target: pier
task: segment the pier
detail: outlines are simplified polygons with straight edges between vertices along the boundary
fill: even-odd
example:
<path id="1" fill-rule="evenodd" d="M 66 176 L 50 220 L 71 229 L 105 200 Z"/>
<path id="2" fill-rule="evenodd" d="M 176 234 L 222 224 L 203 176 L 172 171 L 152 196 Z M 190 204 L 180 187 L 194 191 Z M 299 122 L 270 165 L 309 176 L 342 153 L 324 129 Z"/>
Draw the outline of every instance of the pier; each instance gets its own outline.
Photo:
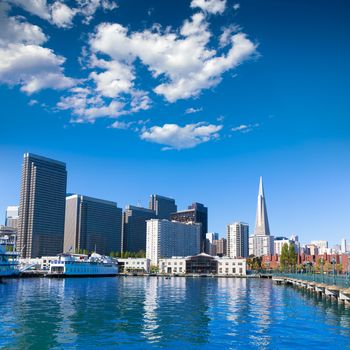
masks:
<path id="1" fill-rule="evenodd" d="M 350 288 L 345 285 L 350 281 L 345 282 L 340 285 L 332 284 L 328 284 L 320 282 L 316 282 L 312 280 L 308 280 L 304 278 L 300 278 L 280 275 L 280 276 L 277 275 L 272 277 L 273 282 L 274 282 L 278 285 L 291 285 L 296 288 L 305 290 L 308 292 L 313 293 L 320 296 L 332 299 L 345 304 L 350 305 Z"/>

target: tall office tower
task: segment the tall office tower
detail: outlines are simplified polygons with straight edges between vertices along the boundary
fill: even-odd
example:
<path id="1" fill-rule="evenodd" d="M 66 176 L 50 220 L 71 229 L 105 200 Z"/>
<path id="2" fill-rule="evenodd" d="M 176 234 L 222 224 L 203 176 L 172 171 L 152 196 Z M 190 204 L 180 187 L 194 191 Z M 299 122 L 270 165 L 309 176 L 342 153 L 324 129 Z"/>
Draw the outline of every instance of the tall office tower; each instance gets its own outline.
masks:
<path id="1" fill-rule="evenodd" d="M 348 251 L 347 248 L 347 242 L 345 238 L 344 237 L 341 241 L 341 251 L 342 253 L 346 253 Z"/>
<path id="2" fill-rule="evenodd" d="M 146 257 L 150 259 L 153 265 L 158 265 L 158 258 L 169 258 L 173 256 L 186 256 L 195 255 L 200 252 L 200 245 L 201 225 L 199 224 L 182 223 L 173 221 L 156 219 L 147 220 L 147 234 L 146 253 Z"/>
<path id="3" fill-rule="evenodd" d="M 258 196 L 256 216 L 255 232 L 253 236 L 249 237 L 249 254 L 259 257 L 260 256 L 273 254 L 274 246 L 274 237 L 270 236 L 270 232 L 267 211 L 264 192 L 263 185 L 262 177 L 260 177 L 259 189 Z"/>
<path id="4" fill-rule="evenodd" d="M 18 216 L 19 211 L 19 207 L 17 206 L 8 206 L 6 210 L 5 221 L 5 226 L 10 227 L 16 229 L 18 228 L 18 224 L 19 214 Z"/>
<path id="5" fill-rule="evenodd" d="M 76 194 L 66 197 L 66 204 L 65 226 L 64 237 L 64 252 L 78 252 L 82 250 L 86 250 L 90 252 L 95 251 L 100 254 L 108 255 L 112 252 L 121 252 L 122 218 L 122 209 L 117 207 L 117 203 Z"/>
<path id="6" fill-rule="evenodd" d="M 185 223 L 201 223 L 202 227 L 201 228 L 201 252 L 204 252 L 205 250 L 206 233 L 208 232 L 208 208 L 201 204 L 196 202 L 191 205 L 185 210 L 179 211 L 171 215 L 171 220 L 180 222 Z"/>
<path id="7" fill-rule="evenodd" d="M 249 254 L 249 226 L 247 223 L 239 222 L 235 222 L 235 223 L 227 225 L 227 253 L 228 257 L 233 258 L 247 258 Z"/>
<path id="8" fill-rule="evenodd" d="M 213 253 L 212 255 L 222 256 L 226 256 L 227 254 L 227 240 L 224 238 L 222 238 L 218 240 L 213 240 Z"/>
<path id="9" fill-rule="evenodd" d="M 214 240 L 218 240 L 219 239 L 219 235 L 218 233 L 210 232 L 211 233 L 206 233 L 205 249 L 205 253 L 209 254 L 210 255 L 216 255 L 216 250 L 214 249 L 213 242 Z"/>
<path id="10" fill-rule="evenodd" d="M 169 220 L 171 214 L 176 212 L 177 210 L 177 206 L 174 199 L 162 196 L 155 194 L 154 194 L 150 196 L 149 205 L 149 209 L 150 209 L 156 212 L 157 218 L 161 219 L 165 219 Z"/>
<path id="11" fill-rule="evenodd" d="M 122 247 L 123 251 L 135 252 L 144 251 L 146 250 L 146 220 L 155 219 L 156 217 L 156 212 L 150 209 L 130 205 L 126 207 L 126 208 L 123 214 L 123 224 Z"/>
<path id="12" fill-rule="evenodd" d="M 17 249 L 20 251 L 23 258 L 32 258 L 44 256 L 56 255 L 62 252 L 63 248 L 64 230 L 66 186 L 67 176 L 65 163 L 29 153 L 25 153 L 23 162 L 21 187 L 18 230 Z"/>

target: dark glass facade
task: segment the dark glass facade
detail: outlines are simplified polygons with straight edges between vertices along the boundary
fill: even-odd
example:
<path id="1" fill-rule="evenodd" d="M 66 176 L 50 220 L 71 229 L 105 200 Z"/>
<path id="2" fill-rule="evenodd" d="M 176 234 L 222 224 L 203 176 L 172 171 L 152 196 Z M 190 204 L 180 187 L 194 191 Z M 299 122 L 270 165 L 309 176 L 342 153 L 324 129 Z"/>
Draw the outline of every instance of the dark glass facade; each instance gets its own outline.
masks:
<path id="1" fill-rule="evenodd" d="M 23 162 L 19 214 L 18 231 L 17 248 L 23 258 L 32 258 L 51 255 L 56 255 L 63 252 L 66 186 L 67 176 L 65 163 L 28 153 L 25 153 Z"/>
<path id="2" fill-rule="evenodd" d="M 208 208 L 202 204 L 196 202 L 189 206 L 187 210 L 179 211 L 175 213 L 171 214 L 171 220 L 186 223 L 192 222 L 195 223 L 201 223 L 201 252 L 204 252 L 205 250 L 206 233 L 208 232 Z"/>

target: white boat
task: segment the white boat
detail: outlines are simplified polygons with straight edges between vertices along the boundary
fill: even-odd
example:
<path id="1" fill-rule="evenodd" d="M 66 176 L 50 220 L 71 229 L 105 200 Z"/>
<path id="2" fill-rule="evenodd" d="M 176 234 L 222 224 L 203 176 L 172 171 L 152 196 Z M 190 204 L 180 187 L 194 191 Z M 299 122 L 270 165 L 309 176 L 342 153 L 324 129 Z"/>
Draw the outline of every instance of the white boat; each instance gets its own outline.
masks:
<path id="1" fill-rule="evenodd" d="M 8 245 L 0 243 L 0 278 L 5 277 L 17 276 L 20 272 L 19 267 L 19 253 L 15 252 L 6 251 L 6 246 Z"/>
<path id="2" fill-rule="evenodd" d="M 75 254 L 61 254 L 58 258 L 58 260 L 51 261 L 48 276 L 51 277 L 59 277 L 98 276 L 116 276 L 118 273 L 118 262 L 114 259 L 94 253 L 89 257 L 87 255 Z"/>

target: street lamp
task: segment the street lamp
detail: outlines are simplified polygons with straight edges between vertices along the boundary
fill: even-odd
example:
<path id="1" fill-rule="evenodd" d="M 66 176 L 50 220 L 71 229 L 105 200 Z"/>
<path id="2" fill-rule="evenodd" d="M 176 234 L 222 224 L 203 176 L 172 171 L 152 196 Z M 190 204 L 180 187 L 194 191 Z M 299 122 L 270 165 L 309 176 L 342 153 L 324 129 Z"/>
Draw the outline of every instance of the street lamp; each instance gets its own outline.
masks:
<path id="1" fill-rule="evenodd" d="M 335 257 L 332 258 L 333 272 L 333 284 L 335 284 L 335 265 L 336 261 Z"/>
<path id="2" fill-rule="evenodd" d="M 320 260 L 321 267 L 322 279 L 323 284 L 324 282 L 324 260 L 322 257 Z"/>

